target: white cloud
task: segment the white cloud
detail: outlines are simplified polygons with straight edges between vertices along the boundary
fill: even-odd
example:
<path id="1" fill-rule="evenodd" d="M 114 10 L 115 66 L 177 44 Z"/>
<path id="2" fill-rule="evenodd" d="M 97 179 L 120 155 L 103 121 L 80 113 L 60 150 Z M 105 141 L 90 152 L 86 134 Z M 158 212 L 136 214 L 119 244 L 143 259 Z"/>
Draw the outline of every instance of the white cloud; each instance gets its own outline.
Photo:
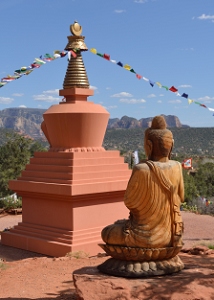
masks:
<path id="1" fill-rule="evenodd" d="M 13 94 L 12 95 L 12 96 L 17 97 L 21 97 L 25 94 L 19 93 L 15 93 Z"/>
<path id="2" fill-rule="evenodd" d="M 120 92 L 122 93 L 115 94 L 110 97 L 114 97 L 119 98 L 122 97 L 132 97 L 132 94 L 125 92 Z"/>
<path id="3" fill-rule="evenodd" d="M 57 94 L 58 95 L 59 94 L 59 90 L 57 89 L 53 89 L 55 90 L 51 90 L 43 91 L 43 94 Z"/>
<path id="4" fill-rule="evenodd" d="M 150 98 L 155 98 L 157 96 L 155 94 L 151 94 L 146 97 Z"/>
<path id="5" fill-rule="evenodd" d="M 15 100 L 13 98 L 5 97 L 0 97 L 0 103 L 3 104 L 9 104 L 13 102 Z"/>
<path id="6" fill-rule="evenodd" d="M 214 15 L 209 15 L 203 14 L 197 18 L 200 20 L 214 20 Z"/>
<path id="7" fill-rule="evenodd" d="M 144 103 L 147 101 L 143 99 L 136 100 L 138 99 L 120 99 L 119 101 L 123 103 L 131 104 Z"/>
<path id="8" fill-rule="evenodd" d="M 157 103 L 162 103 L 162 100 L 158 100 Z"/>
<path id="9" fill-rule="evenodd" d="M 52 102 L 60 102 L 61 100 L 62 99 L 58 97 L 54 97 L 50 95 L 41 94 L 39 95 L 33 95 L 33 99 L 37 101 Z"/>
<path id="10" fill-rule="evenodd" d="M 198 98 L 199 101 L 203 101 L 209 103 L 214 100 L 214 97 L 205 96 L 203 97 Z"/>
<path id="11" fill-rule="evenodd" d="M 192 88 L 192 86 L 190 85 L 184 84 L 177 87 L 181 88 Z"/>
<path id="12" fill-rule="evenodd" d="M 139 3 L 143 4 L 149 1 L 147 0 L 136 0 L 133 2 L 138 3 Z"/>
<path id="13" fill-rule="evenodd" d="M 91 86 L 91 84 L 89 88 L 95 90 L 99 89 L 95 86 Z"/>
<path id="14" fill-rule="evenodd" d="M 122 10 L 114 10 L 114 13 L 123 13 L 127 11 L 120 9 Z"/>
<path id="15" fill-rule="evenodd" d="M 181 103 L 182 103 L 182 101 L 178 99 L 176 100 L 171 100 L 167 102 L 172 103 L 178 103 L 176 104 Z"/>
<path id="16" fill-rule="evenodd" d="M 165 94 L 160 94 L 159 97 L 163 97 L 164 95 Z"/>
<path id="17" fill-rule="evenodd" d="M 27 108 L 27 106 L 23 105 L 19 105 L 20 108 Z"/>
<path id="18" fill-rule="evenodd" d="M 113 106 L 104 107 L 108 110 L 115 109 L 118 107 L 116 105 L 111 105 Z"/>
<path id="19" fill-rule="evenodd" d="M 51 102 L 59 102 L 63 100 L 59 97 L 55 97 L 54 95 L 58 95 L 59 94 L 59 90 L 57 89 L 53 89 L 55 90 L 47 90 L 42 92 L 42 94 L 37 95 L 33 95 L 33 99 L 37 101 Z"/>

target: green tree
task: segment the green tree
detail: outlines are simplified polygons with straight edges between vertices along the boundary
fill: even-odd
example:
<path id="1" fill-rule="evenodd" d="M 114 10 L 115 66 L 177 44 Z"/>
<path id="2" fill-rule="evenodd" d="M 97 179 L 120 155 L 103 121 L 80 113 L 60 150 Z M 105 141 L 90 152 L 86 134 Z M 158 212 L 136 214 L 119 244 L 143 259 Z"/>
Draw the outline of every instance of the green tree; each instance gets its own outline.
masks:
<path id="1" fill-rule="evenodd" d="M 204 164 L 200 164 L 198 167 L 198 170 L 195 176 L 195 182 L 200 196 L 210 197 L 214 195 L 214 164 L 210 162 Z"/>
<path id="2" fill-rule="evenodd" d="M 31 156 L 33 155 L 33 151 L 39 149 L 41 152 L 41 148 L 32 140 L 24 137 L 16 133 L 11 134 L 7 134 L 5 143 L 0 147 L 0 197 L 6 196 L 12 193 L 12 192 L 9 188 L 8 184 L 9 180 L 15 179 L 20 176 L 21 172 L 29 161 Z"/>
<path id="3" fill-rule="evenodd" d="M 43 152 L 47 151 L 47 147 L 44 145 L 39 141 L 33 141 L 30 147 L 31 158 L 32 157 L 33 157 L 35 152 Z"/>
<path id="4" fill-rule="evenodd" d="M 188 203 L 190 202 L 198 196 L 198 191 L 197 187 L 195 183 L 195 180 L 193 176 L 189 174 L 187 170 L 183 170 L 184 186 L 184 201 Z"/>

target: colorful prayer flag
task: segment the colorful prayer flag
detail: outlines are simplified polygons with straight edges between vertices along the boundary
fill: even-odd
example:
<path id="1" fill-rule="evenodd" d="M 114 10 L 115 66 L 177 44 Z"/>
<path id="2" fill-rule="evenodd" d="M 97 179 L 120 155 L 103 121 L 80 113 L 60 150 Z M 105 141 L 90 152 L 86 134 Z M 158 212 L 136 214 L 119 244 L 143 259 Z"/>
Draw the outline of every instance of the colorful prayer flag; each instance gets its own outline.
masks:
<path id="1" fill-rule="evenodd" d="M 160 82 L 159 82 L 155 82 L 161 89 L 162 86 Z"/>
<path id="2" fill-rule="evenodd" d="M 188 99 L 188 103 L 190 104 L 194 102 L 194 100 L 190 99 Z"/>
<path id="3" fill-rule="evenodd" d="M 121 67 L 123 67 L 123 64 L 120 62 L 118 62 L 117 65 Z"/>
<path id="4" fill-rule="evenodd" d="M 75 58 L 77 57 L 77 54 L 72 50 L 69 51 L 71 55 Z"/>
<path id="5" fill-rule="evenodd" d="M 188 98 L 188 94 L 183 93 L 181 96 L 181 97 Z"/>
<path id="6" fill-rule="evenodd" d="M 173 86 L 168 89 L 173 92 L 177 92 L 178 90 Z"/>
<path id="7" fill-rule="evenodd" d="M 110 55 L 106 54 L 104 54 L 103 57 L 104 59 L 109 60 L 110 60 Z"/>
<path id="8" fill-rule="evenodd" d="M 97 54 L 97 50 L 95 48 L 91 48 L 90 51 L 91 52 L 94 54 Z"/>
<path id="9" fill-rule="evenodd" d="M 41 65 L 34 62 L 35 63 L 31 64 L 32 68 L 39 68 Z"/>
<path id="10" fill-rule="evenodd" d="M 127 64 L 126 63 L 123 67 L 127 70 L 130 71 L 131 67 Z"/>
<path id="11" fill-rule="evenodd" d="M 63 57 L 65 57 L 67 54 L 67 52 L 62 51 L 61 53 L 60 51 L 60 56 Z"/>
<path id="12" fill-rule="evenodd" d="M 187 158 L 189 159 L 185 159 L 182 163 L 182 167 L 185 169 L 192 169 L 192 158 Z"/>
<path id="13" fill-rule="evenodd" d="M 37 58 L 35 58 L 36 63 L 41 64 L 41 65 L 47 63 L 45 61 Z"/>
<path id="14" fill-rule="evenodd" d="M 152 87 L 154 86 L 154 81 L 153 83 L 150 79 L 149 82 Z"/>
<path id="15" fill-rule="evenodd" d="M 10 82 L 14 80 L 15 80 L 15 78 L 9 77 L 5 77 L 1 79 L 1 82 Z"/>

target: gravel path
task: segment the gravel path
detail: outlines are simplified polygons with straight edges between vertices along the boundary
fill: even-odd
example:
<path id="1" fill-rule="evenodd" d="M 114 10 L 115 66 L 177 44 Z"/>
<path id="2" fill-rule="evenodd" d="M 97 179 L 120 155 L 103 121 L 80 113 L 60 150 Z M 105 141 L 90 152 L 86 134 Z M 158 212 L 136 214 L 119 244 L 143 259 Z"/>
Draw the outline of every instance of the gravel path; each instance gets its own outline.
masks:
<path id="1" fill-rule="evenodd" d="M 193 246 L 203 240 L 203 241 L 211 243 L 214 245 L 214 217 L 207 215 L 200 215 L 188 212 L 182 212 L 181 211 L 184 224 L 184 232 L 183 236 L 184 248 L 188 247 Z"/>
<path id="2" fill-rule="evenodd" d="M 181 211 L 181 212 L 184 223 L 184 232 L 183 236 L 184 248 L 190 247 L 200 243 L 202 241 L 208 242 L 214 245 L 214 217 L 206 215 L 198 215 L 193 213 Z M 40 257 L 44 255 L 31 252 L 3 245 L 0 242 L 0 258 L 10 261 L 18 260 L 26 258 L 35 257 Z M 15 225 L 22 221 L 22 215 L 0 215 L 0 232 L 6 228 L 11 227 Z"/>

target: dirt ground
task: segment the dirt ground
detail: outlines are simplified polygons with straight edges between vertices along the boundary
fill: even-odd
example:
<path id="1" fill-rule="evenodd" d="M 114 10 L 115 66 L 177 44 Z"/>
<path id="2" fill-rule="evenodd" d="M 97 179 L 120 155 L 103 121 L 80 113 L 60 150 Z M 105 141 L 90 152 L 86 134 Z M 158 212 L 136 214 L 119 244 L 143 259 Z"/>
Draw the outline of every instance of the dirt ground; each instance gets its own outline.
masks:
<path id="1" fill-rule="evenodd" d="M 54 258 L 6 246 L 0 244 L 0 299 L 11 299 L 16 300 L 21 299 L 25 300 L 32 299 L 55 299 L 60 300 L 67 299 L 78 299 L 74 285 L 72 273 L 86 270 L 89 268 L 96 270 L 96 266 L 110 257 L 103 256 L 98 256 L 89 258 L 85 257 L 75 258 L 70 256 L 58 258 Z M 149 285 L 150 294 L 141 292 L 138 297 L 130 299 L 155 300 L 169 299 L 176 300 L 214 300 L 214 254 L 207 255 L 203 254 L 194 255 L 181 252 L 179 255 L 185 265 L 185 269 L 179 273 L 166 276 L 146 279 L 140 279 L 144 285 Z M 184 250 L 199 244 L 203 241 L 214 245 L 214 218 L 210 216 L 198 215 L 187 212 L 182 212 L 182 216 L 184 221 L 185 231 L 183 238 L 184 242 Z M 15 225 L 21 221 L 21 215 L 12 215 L 0 216 L 0 232 L 8 227 Z M 117 300 L 123 300 L 126 298 L 117 298 Z M 96 294 L 96 289 L 93 293 Z"/>

